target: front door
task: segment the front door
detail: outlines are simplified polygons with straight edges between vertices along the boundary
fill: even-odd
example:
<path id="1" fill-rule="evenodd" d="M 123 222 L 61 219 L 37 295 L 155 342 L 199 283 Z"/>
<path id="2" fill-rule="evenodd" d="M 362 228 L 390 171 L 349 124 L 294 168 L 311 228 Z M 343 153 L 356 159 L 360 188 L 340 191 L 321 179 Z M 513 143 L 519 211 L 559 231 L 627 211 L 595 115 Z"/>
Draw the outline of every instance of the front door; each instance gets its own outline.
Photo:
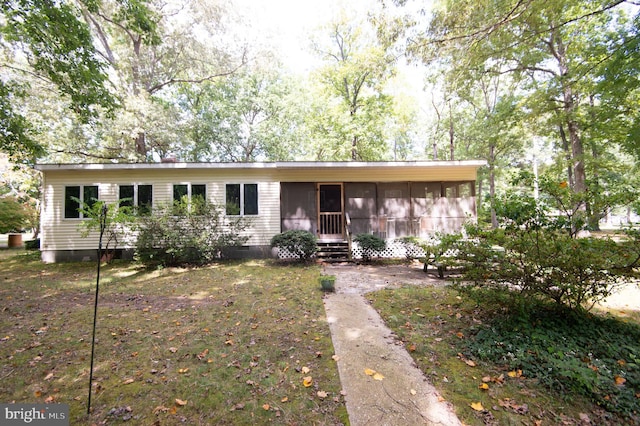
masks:
<path id="1" fill-rule="evenodd" d="M 318 238 L 321 240 L 343 240 L 344 217 L 343 210 L 343 185 L 340 183 L 327 183 L 325 184 L 317 184 L 317 194 L 318 198 L 317 202 L 318 208 Z"/>

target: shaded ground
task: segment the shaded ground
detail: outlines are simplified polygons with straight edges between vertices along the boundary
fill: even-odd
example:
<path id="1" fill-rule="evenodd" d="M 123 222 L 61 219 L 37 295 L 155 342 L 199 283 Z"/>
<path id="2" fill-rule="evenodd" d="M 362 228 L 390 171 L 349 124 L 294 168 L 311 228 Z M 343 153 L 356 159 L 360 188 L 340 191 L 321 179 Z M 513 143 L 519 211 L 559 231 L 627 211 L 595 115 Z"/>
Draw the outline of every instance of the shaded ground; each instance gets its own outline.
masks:
<path id="1" fill-rule="evenodd" d="M 389 265 L 381 266 L 340 264 L 323 266 L 323 273 L 337 276 L 336 292 L 325 297 L 324 302 L 333 342 L 338 359 L 339 371 L 351 424 L 356 425 L 376 424 L 382 425 L 426 424 L 433 425 L 442 424 L 451 425 L 460 424 L 450 405 L 442 401 L 437 392 L 417 367 L 403 345 L 386 325 L 364 296 L 368 292 L 405 285 L 428 286 L 442 286 L 447 282 L 438 279 L 432 274 L 424 274 L 421 263 L 410 265 Z M 640 287 L 630 284 L 612 295 L 600 306 L 623 315 L 640 311 Z M 364 372 L 366 368 L 384 375 L 381 381 Z"/>
<path id="2" fill-rule="evenodd" d="M 441 285 L 442 281 L 433 280 L 421 270 L 421 264 L 411 267 L 404 265 L 383 266 L 325 265 L 323 273 L 336 275 L 336 292 L 325 297 L 324 301 L 333 341 L 350 421 L 352 425 L 403 425 L 407 424 L 452 425 L 460 424 L 451 406 L 444 401 L 418 368 L 402 344 L 386 326 L 380 317 L 363 296 L 367 292 L 403 284 L 430 285 Z"/>

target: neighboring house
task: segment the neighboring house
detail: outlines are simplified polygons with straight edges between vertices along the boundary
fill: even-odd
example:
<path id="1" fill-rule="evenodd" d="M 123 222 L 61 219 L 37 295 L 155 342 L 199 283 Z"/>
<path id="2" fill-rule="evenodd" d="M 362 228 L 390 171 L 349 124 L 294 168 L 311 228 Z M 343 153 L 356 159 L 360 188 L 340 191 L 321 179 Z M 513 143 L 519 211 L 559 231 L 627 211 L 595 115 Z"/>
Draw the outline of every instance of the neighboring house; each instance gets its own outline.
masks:
<path id="1" fill-rule="evenodd" d="M 459 229 L 465 220 L 476 218 L 475 182 L 478 168 L 484 165 L 484 161 L 429 161 L 425 162 L 281 162 L 259 163 L 147 163 L 125 164 L 43 164 L 36 166 L 43 174 L 43 199 L 41 215 L 41 244 L 42 258 L 46 263 L 66 260 L 95 258 L 98 241 L 98 233 L 82 239 L 77 226 L 82 220 L 77 200 L 96 198 L 108 203 L 115 203 L 120 198 L 133 199 L 133 204 L 148 209 L 187 196 L 199 195 L 219 205 L 235 205 L 238 214 L 253 218 L 247 246 L 238 249 L 237 254 L 244 256 L 275 256 L 269 245 L 274 235 L 287 230 L 300 229 L 314 232 L 321 241 L 345 241 L 348 234 L 372 233 L 391 241 L 398 237 L 410 235 L 425 238 L 438 231 L 445 232 Z M 134 243 L 130 242 L 120 248 L 131 249 Z"/>

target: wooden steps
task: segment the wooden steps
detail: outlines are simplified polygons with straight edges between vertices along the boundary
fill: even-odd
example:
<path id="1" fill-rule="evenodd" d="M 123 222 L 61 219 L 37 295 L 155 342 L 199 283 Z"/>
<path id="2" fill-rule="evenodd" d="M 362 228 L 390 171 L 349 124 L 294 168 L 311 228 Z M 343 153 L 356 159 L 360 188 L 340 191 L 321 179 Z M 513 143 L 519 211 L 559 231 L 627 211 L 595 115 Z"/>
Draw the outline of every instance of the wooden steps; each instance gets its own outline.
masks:
<path id="1" fill-rule="evenodd" d="M 319 241 L 317 245 L 318 245 L 318 250 L 316 254 L 317 258 L 324 261 L 347 261 L 351 260 L 349 249 L 349 245 L 347 241 Z"/>

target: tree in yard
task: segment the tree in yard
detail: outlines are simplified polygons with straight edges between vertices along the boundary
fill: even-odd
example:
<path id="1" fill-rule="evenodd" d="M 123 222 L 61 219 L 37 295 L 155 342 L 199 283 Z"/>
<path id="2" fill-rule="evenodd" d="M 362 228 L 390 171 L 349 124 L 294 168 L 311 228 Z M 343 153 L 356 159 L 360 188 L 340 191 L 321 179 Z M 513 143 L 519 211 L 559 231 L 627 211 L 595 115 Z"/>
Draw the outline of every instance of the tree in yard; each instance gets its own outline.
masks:
<path id="1" fill-rule="evenodd" d="M 621 7 L 623 0 L 606 3 L 577 0 L 568 1 L 543 1 L 469 2 L 454 0 L 437 4 L 426 31 L 420 27 L 421 35 L 414 35 L 408 49 L 412 54 L 428 63 L 436 60 L 447 64 L 449 79 L 465 82 L 467 87 L 482 73 L 495 76 L 509 75 L 514 84 L 514 93 L 522 97 L 519 110 L 522 122 L 532 124 L 536 131 L 531 136 L 547 136 L 556 142 L 556 161 L 564 163 L 567 171 L 566 179 L 574 192 L 584 195 L 575 199 L 584 212 L 593 215 L 587 204 L 588 191 L 604 191 L 594 183 L 599 181 L 597 159 L 611 144 L 624 144 L 625 140 L 619 136 L 628 133 L 633 126 L 623 119 L 619 99 L 626 99 L 625 106 L 637 95 L 637 78 L 632 71 L 638 67 L 629 59 L 636 48 L 637 21 L 631 22 L 625 17 Z M 613 75 L 611 67 L 615 62 L 623 66 L 616 72 L 629 77 L 618 80 L 622 85 L 627 84 L 632 93 L 622 96 L 624 89 L 612 80 L 605 84 L 606 74 Z M 465 75 L 474 76 L 473 80 L 467 79 Z"/>
<path id="2" fill-rule="evenodd" d="M 149 17 L 157 31 L 152 39 L 144 33 L 131 31 L 111 4 L 106 2 L 97 10 L 83 9 L 83 17 L 89 25 L 97 42 L 99 53 L 112 71 L 112 83 L 123 102 L 123 110 L 117 120 L 105 121 L 99 130 L 80 139 L 80 144 L 87 139 L 100 139 L 96 150 L 102 157 L 141 161 L 148 161 L 154 153 L 158 158 L 182 149 L 183 132 L 179 124 L 179 113 L 174 96 L 179 85 L 198 85 L 232 73 L 245 62 L 243 47 L 224 45 L 218 40 L 224 40 L 224 8 L 214 0 L 168 3 L 154 0 L 148 2 Z M 87 155 L 80 149 L 75 149 L 77 155 Z"/>
<path id="3" fill-rule="evenodd" d="M 384 91 L 385 84 L 394 72 L 394 58 L 390 52 L 390 46 L 376 42 L 372 34 L 367 33 L 368 28 L 365 24 L 344 20 L 333 23 L 327 30 L 324 40 L 315 42 L 314 48 L 326 63 L 318 74 L 319 92 L 324 93 L 322 104 L 316 106 L 316 110 L 311 118 L 312 133 L 322 141 L 318 157 L 331 159 L 370 160 L 381 159 L 389 155 L 388 136 L 385 131 L 388 124 L 385 118 L 392 117 L 392 100 Z"/>
<path id="4" fill-rule="evenodd" d="M 83 123 L 94 122 L 103 111 L 107 114 L 112 114 L 119 104 L 117 97 L 109 88 L 106 64 L 97 54 L 89 27 L 81 18 L 80 8 L 95 12 L 100 5 L 100 1 L 54 2 L 33 0 L 3 1 L 0 6 L 3 22 L 0 26 L 0 35 L 4 52 L 2 67 L 8 72 L 0 87 L 0 101 L 2 105 L 0 128 L 0 148 L 14 159 L 32 159 L 43 154 L 43 147 L 35 140 L 33 128 L 28 117 L 17 106 L 16 100 L 27 97 L 29 91 L 21 82 L 21 77 L 35 75 L 46 82 L 68 101 L 68 105 L 73 114 Z M 156 28 L 147 18 L 149 12 L 143 0 L 125 1 L 113 1 L 113 8 L 122 23 L 128 30 L 152 37 Z"/>
<path id="5" fill-rule="evenodd" d="M 18 200 L 10 197 L 2 197 L 0 200 L 0 234 L 8 233 L 23 232 L 28 222 L 29 214 Z"/>
<path id="6" fill-rule="evenodd" d="M 217 81 L 196 86 L 184 84 L 180 89 L 179 100 L 188 141 L 184 148 L 183 157 L 195 161 L 207 160 L 240 162 L 261 161 L 280 161 L 303 157 L 306 153 L 303 114 L 305 108 L 301 101 L 304 97 L 301 85 L 291 77 L 262 69 L 249 68 Z"/>

